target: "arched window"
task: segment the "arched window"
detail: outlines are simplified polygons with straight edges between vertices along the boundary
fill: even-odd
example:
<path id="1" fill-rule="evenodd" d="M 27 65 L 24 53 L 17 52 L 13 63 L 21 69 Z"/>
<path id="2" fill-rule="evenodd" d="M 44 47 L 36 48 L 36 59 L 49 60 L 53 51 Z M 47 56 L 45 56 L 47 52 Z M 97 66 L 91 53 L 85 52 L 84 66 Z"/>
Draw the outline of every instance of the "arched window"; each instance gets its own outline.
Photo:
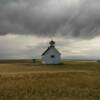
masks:
<path id="1" fill-rule="evenodd" d="M 55 55 L 51 55 L 51 58 L 55 58 Z"/>

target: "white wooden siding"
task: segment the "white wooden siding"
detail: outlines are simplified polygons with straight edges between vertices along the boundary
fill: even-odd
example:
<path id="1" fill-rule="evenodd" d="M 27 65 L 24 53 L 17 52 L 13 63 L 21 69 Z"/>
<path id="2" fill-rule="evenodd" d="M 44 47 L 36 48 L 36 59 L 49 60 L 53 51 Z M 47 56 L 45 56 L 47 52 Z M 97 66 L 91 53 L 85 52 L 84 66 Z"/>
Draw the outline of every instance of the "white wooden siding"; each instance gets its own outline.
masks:
<path id="1" fill-rule="evenodd" d="M 59 56 L 61 56 L 59 52 L 56 52 L 58 51 L 54 48 L 50 48 L 46 53 L 46 55 L 45 53 L 42 57 L 42 63 L 45 64 L 57 64 L 61 63 L 61 57 Z M 50 56 L 54 55 L 56 57 L 53 58 Z"/>

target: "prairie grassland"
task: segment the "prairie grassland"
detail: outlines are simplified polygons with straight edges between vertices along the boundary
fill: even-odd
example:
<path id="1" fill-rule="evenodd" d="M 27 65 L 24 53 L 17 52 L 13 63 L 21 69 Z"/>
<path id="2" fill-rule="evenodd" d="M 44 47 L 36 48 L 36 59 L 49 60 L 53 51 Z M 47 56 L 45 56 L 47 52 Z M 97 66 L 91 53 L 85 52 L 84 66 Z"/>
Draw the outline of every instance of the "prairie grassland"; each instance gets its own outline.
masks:
<path id="1" fill-rule="evenodd" d="M 25 63 L 26 62 L 22 63 L 4 63 L 0 64 L 0 100 L 100 100 L 100 64 L 95 62 L 74 62 L 65 62 L 65 64 L 57 65 L 49 65 L 33 64 L 29 62 Z"/>

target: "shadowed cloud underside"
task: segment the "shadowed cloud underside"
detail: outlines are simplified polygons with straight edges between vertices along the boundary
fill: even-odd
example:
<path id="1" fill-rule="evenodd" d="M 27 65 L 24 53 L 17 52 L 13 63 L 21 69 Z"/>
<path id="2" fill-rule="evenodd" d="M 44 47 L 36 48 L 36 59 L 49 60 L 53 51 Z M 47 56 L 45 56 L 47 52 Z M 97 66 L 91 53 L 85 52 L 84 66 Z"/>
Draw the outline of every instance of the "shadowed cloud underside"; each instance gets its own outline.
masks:
<path id="1" fill-rule="evenodd" d="M 0 35 L 4 35 L 8 33 L 17 34 L 33 35 L 45 37 L 51 36 L 52 37 L 60 35 L 62 36 L 73 37 L 83 38 L 88 39 L 93 38 L 98 35 L 100 35 L 100 12 L 99 14 L 100 8 L 100 1 L 98 0 L 0 0 Z"/>

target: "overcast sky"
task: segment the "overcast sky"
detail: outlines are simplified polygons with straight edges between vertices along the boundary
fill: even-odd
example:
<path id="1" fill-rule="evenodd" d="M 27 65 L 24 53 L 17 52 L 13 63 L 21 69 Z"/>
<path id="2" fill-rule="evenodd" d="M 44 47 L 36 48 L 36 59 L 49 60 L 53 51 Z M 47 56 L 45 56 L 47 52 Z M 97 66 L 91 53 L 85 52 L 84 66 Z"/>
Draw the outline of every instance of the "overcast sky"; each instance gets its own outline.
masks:
<path id="1" fill-rule="evenodd" d="M 48 42 L 52 39 L 55 40 L 56 44 L 56 48 L 61 52 L 63 58 L 70 59 L 72 58 L 77 59 L 100 59 L 100 0 L 0 0 L 0 59 L 5 59 L 32 58 L 40 58 L 45 49 L 49 46 Z"/>

